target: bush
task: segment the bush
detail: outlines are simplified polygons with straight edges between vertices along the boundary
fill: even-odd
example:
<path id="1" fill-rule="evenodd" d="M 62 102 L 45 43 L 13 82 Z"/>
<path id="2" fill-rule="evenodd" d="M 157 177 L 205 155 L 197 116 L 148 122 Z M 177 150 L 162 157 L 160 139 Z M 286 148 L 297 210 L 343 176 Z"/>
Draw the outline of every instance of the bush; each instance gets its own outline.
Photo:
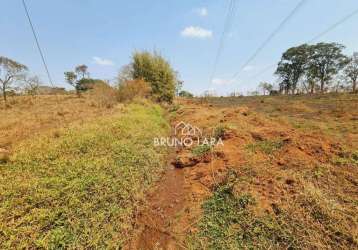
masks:
<path id="1" fill-rule="evenodd" d="M 191 93 L 187 91 L 183 90 L 179 92 L 179 96 L 181 97 L 188 98 L 193 98 L 194 97 L 192 93 Z"/>
<path id="2" fill-rule="evenodd" d="M 91 97 L 94 101 L 97 106 L 110 108 L 114 106 L 116 104 L 117 100 L 117 94 L 116 90 L 107 84 L 103 82 L 102 83 L 98 82 L 97 83 L 91 86 L 90 95 Z"/>
<path id="3" fill-rule="evenodd" d="M 83 78 L 79 80 L 77 84 L 77 87 L 79 91 L 87 91 L 92 89 L 95 88 L 96 85 L 108 85 L 103 80 L 97 79 L 87 78 Z"/>
<path id="4" fill-rule="evenodd" d="M 163 57 L 156 53 L 145 52 L 134 52 L 132 59 L 132 79 L 142 79 L 150 84 L 151 88 L 151 93 L 156 100 L 156 101 L 165 102 L 171 103 L 175 95 L 176 78 L 176 74 L 169 64 Z"/>
<path id="5" fill-rule="evenodd" d="M 129 80 L 119 85 L 118 93 L 119 101 L 123 102 L 132 100 L 137 97 L 145 98 L 149 97 L 151 92 L 151 88 L 149 84 L 143 80 Z"/>
<path id="6" fill-rule="evenodd" d="M 221 125 L 217 127 L 216 127 L 213 132 L 214 139 L 215 137 L 217 140 L 220 139 L 224 139 L 225 131 L 226 131 L 226 127 Z"/>

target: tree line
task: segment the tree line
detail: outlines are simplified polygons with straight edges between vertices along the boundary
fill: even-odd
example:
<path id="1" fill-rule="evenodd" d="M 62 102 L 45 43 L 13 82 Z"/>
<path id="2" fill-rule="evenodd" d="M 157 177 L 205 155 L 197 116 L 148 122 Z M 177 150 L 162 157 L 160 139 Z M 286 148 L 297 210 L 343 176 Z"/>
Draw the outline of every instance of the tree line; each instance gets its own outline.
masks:
<path id="1" fill-rule="evenodd" d="M 357 93 L 358 63 L 358 53 L 355 53 L 351 56 L 346 56 L 343 52 L 345 46 L 337 43 L 325 43 L 321 42 L 313 45 L 303 44 L 299 46 L 293 47 L 284 52 L 274 74 L 280 78 L 278 93 L 285 94 L 295 94 L 299 92 L 314 93 L 318 92 L 323 93 L 329 90 L 332 84 L 337 88 Z M 263 82 L 260 87 L 265 90 L 275 93 L 272 89 L 272 85 Z"/>
<path id="2" fill-rule="evenodd" d="M 131 61 L 120 70 L 115 84 L 111 86 L 105 80 L 91 78 L 87 65 L 83 64 L 77 66 L 71 71 L 64 72 L 64 78 L 67 83 L 73 87 L 78 97 L 83 93 L 100 86 L 108 88 L 112 88 L 118 92 L 118 98 L 121 101 L 134 98 L 138 96 L 141 97 L 150 98 L 155 101 L 171 103 L 176 95 L 183 96 L 192 96 L 189 92 L 182 90 L 183 81 L 179 80 L 178 72 L 174 70 L 168 61 L 157 52 L 137 51 L 132 54 Z M 29 75 L 27 66 L 9 58 L 0 56 L 0 82 L 1 86 L 0 91 L 6 104 L 8 94 L 35 94 L 40 86 L 40 81 L 38 77 Z M 19 86 L 20 82 L 25 84 L 25 91 L 21 91 L 13 85 Z"/>

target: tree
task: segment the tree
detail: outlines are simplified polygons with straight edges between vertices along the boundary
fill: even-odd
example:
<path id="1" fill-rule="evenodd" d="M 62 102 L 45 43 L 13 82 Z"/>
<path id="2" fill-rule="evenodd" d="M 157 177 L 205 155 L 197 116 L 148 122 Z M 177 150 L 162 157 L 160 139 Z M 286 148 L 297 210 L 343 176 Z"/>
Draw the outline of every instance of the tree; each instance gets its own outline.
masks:
<path id="1" fill-rule="evenodd" d="M 87 66 L 83 64 L 84 65 L 80 65 L 76 66 L 75 71 L 78 76 L 82 79 L 85 78 L 89 78 L 89 74 L 88 70 L 87 72 L 88 68 Z"/>
<path id="2" fill-rule="evenodd" d="M 255 90 L 253 91 L 248 91 L 248 95 L 251 96 L 258 96 L 259 95 L 259 91 Z"/>
<path id="3" fill-rule="evenodd" d="M 25 85 L 24 89 L 26 93 L 32 96 L 36 95 L 38 93 L 39 89 L 39 88 L 41 84 L 40 80 L 38 76 L 25 76 L 23 79 L 23 81 Z"/>
<path id="4" fill-rule="evenodd" d="M 265 82 L 261 82 L 259 85 L 259 88 L 263 90 L 263 95 L 267 95 L 266 94 L 267 91 L 268 95 L 273 88 L 273 85 L 269 83 Z"/>
<path id="5" fill-rule="evenodd" d="M 117 78 L 118 86 L 127 82 L 133 80 L 133 68 L 132 64 L 128 64 L 121 67 L 121 68 L 118 74 Z"/>
<path id="6" fill-rule="evenodd" d="M 67 82 L 68 83 L 75 88 L 77 96 L 80 96 L 80 92 L 79 92 L 77 76 L 74 72 L 70 71 L 66 72 L 64 72 L 65 78 L 65 79 Z"/>
<path id="7" fill-rule="evenodd" d="M 65 78 L 66 81 L 75 88 L 77 96 L 80 96 L 80 92 L 88 90 L 91 87 L 88 87 L 93 85 L 90 85 L 94 83 L 99 80 L 97 80 L 89 78 L 88 66 L 84 65 L 80 65 L 75 67 L 75 71 L 72 71 L 64 72 Z"/>
<path id="8" fill-rule="evenodd" d="M 151 88 L 152 94 L 156 100 L 161 102 L 163 101 L 171 103 L 174 97 L 175 93 L 175 89 L 177 81 L 176 76 L 176 72 L 172 68 L 168 62 L 160 55 L 156 52 L 152 53 L 146 51 L 142 52 L 135 52 L 132 57 L 132 78 L 137 80 L 142 79 L 150 84 Z"/>
<path id="9" fill-rule="evenodd" d="M 279 75 L 283 79 L 283 83 L 286 84 L 285 89 L 287 93 L 290 89 L 294 95 L 299 81 L 306 71 L 309 53 L 310 48 L 308 44 L 304 44 L 299 46 L 290 48 L 285 52 L 283 54 L 279 63 L 275 74 Z"/>
<path id="10" fill-rule="evenodd" d="M 24 73 L 28 70 L 27 66 L 26 66 L 6 57 L 0 57 L 0 82 L 2 85 L 2 90 L 3 98 L 6 106 L 7 97 L 6 93 L 12 82 L 22 77 Z"/>
<path id="11" fill-rule="evenodd" d="M 352 89 L 353 93 L 357 92 L 357 87 L 358 69 L 358 52 L 355 52 L 352 57 L 349 58 L 349 61 L 347 65 L 344 70 L 344 73 L 347 78 L 351 80 L 352 84 Z"/>
<path id="12" fill-rule="evenodd" d="M 178 96 L 186 98 L 192 98 L 195 96 L 193 94 L 188 91 L 182 90 L 181 90 L 178 95 Z"/>
<path id="13" fill-rule="evenodd" d="M 308 69 L 313 78 L 317 78 L 320 83 L 320 91 L 324 93 L 325 86 L 333 77 L 335 75 L 347 64 L 347 56 L 343 55 L 342 51 L 345 47 L 343 45 L 335 43 L 318 43 L 318 44 L 310 46 L 309 52 Z"/>
<path id="14" fill-rule="evenodd" d="M 290 89 L 291 89 L 292 83 L 291 78 L 292 80 L 292 70 L 291 70 L 289 65 L 287 64 L 279 64 L 279 65 L 275 73 L 277 75 L 280 77 L 281 81 L 279 84 L 279 89 L 280 93 L 283 93 L 288 94 Z"/>
<path id="15" fill-rule="evenodd" d="M 184 91 L 182 90 L 183 86 L 183 81 L 178 80 L 176 84 L 175 93 L 176 91 L 176 96 L 180 96 L 180 93 Z"/>

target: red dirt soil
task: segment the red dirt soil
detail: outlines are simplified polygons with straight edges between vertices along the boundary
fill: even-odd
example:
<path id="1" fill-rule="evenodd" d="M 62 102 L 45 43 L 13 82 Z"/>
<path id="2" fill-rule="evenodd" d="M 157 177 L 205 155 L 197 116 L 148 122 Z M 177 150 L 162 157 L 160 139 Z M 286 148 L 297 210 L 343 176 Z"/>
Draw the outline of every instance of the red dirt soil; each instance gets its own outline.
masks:
<path id="1" fill-rule="evenodd" d="M 204 200 L 210 196 L 214 186 L 222 181 L 229 170 L 233 169 L 245 176 L 248 162 L 252 165 L 262 165 L 269 164 L 267 170 L 263 169 L 267 176 L 257 176 L 252 186 L 243 187 L 242 193 L 246 191 L 256 194 L 260 209 L 259 213 L 274 213 L 272 204 L 281 201 L 286 202 L 287 196 L 295 196 L 295 187 L 298 183 L 284 175 L 282 181 L 274 175 L 280 175 L 285 171 L 300 171 L 315 164 L 328 163 L 333 156 L 339 154 L 342 145 L 320 134 L 303 133 L 288 124 L 271 120 L 260 114 L 253 112 L 246 107 L 234 107 L 220 108 L 209 105 L 184 102 L 182 108 L 178 111 L 174 122 L 184 121 L 201 128 L 205 128 L 203 134 L 209 134 L 211 129 L 221 124 L 230 124 L 224 135 L 224 145 L 215 147 L 213 152 L 208 156 L 200 159 L 196 162 L 195 166 L 177 169 L 170 167 L 148 197 L 148 205 L 140 214 L 137 221 L 135 235 L 125 249 L 185 249 L 184 242 L 189 234 L 197 230 L 195 226 L 201 216 L 201 206 Z M 272 155 L 261 153 L 249 155 L 246 145 L 260 141 L 278 139 L 283 143 L 282 149 Z M 187 148 L 177 149 L 176 159 L 186 157 L 192 151 Z M 340 173 L 347 178 L 354 177 L 352 173 L 342 168 Z M 353 195 L 357 195 L 353 188 L 346 191 Z"/>

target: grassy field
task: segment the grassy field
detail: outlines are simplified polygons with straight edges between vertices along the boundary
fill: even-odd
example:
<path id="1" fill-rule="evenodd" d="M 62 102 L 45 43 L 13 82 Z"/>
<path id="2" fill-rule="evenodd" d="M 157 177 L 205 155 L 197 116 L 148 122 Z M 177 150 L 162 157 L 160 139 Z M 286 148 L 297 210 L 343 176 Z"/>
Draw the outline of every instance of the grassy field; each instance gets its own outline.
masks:
<path id="1" fill-rule="evenodd" d="M 0 248 L 5 249 L 38 248 L 51 249 L 70 248 L 75 249 L 120 248 L 129 237 L 138 208 L 143 201 L 144 194 L 163 170 L 166 152 L 153 146 L 152 140 L 153 136 L 162 136 L 167 134 L 169 128 L 162 108 L 149 102 L 142 102 L 116 107 L 107 111 L 105 116 L 94 116 L 85 123 L 73 123 L 56 129 L 56 133 L 38 133 L 33 136 L 17 141 L 11 148 L 12 153 L 9 161 L 0 163 Z M 51 107 L 43 107 L 50 111 L 39 114 L 55 123 L 51 116 L 58 116 Z M 80 117 L 84 117 L 92 111 L 86 111 Z M 24 127 L 30 125 L 24 121 Z M 66 109 L 72 107 L 67 104 Z M 30 113 L 23 116 L 30 117 Z M 80 98 L 75 102 L 81 102 Z M 73 108 L 79 110 L 78 106 Z M 12 119 L 16 119 L 14 114 Z"/>
<path id="2" fill-rule="evenodd" d="M 7 117 L 0 122 L 0 248 L 83 249 L 116 249 L 130 246 L 130 239 L 148 240 L 141 245 L 166 247 L 173 243 L 177 248 L 202 249 L 358 249 L 358 96 L 349 94 L 330 94 L 310 96 L 270 96 L 179 100 L 167 110 L 148 101 L 138 100 L 128 104 L 109 105 L 90 96 L 76 97 L 69 95 L 58 96 L 20 97 L 13 98 L 10 108 L 0 110 L 1 117 Z M 169 120 L 186 122 L 201 128 L 204 134 L 223 139 L 224 145 L 219 147 L 203 145 L 176 149 L 175 160 L 196 158 L 195 163 L 183 169 L 168 170 L 164 173 L 176 173 L 175 178 L 157 182 L 163 171 L 169 156 L 167 149 L 154 147 L 152 138 L 170 135 Z M 136 235 L 138 228 L 143 228 L 143 234 Z M 147 211 L 142 220 L 137 219 Z"/>
<path id="3" fill-rule="evenodd" d="M 0 101 L 0 148 L 4 148 L 11 151 L 12 146 L 25 139 L 46 132 L 56 132 L 56 130 L 70 125 L 74 123 L 83 124 L 91 120 L 99 117 L 113 114 L 117 110 L 112 108 L 113 104 L 113 100 L 98 94 L 95 97 L 87 94 L 79 98 L 73 95 L 45 95 L 30 97 L 32 96 L 17 96 L 9 98 L 8 108 L 4 109 L 4 104 Z M 106 103 L 102 100 L 106 98 Z"/>

